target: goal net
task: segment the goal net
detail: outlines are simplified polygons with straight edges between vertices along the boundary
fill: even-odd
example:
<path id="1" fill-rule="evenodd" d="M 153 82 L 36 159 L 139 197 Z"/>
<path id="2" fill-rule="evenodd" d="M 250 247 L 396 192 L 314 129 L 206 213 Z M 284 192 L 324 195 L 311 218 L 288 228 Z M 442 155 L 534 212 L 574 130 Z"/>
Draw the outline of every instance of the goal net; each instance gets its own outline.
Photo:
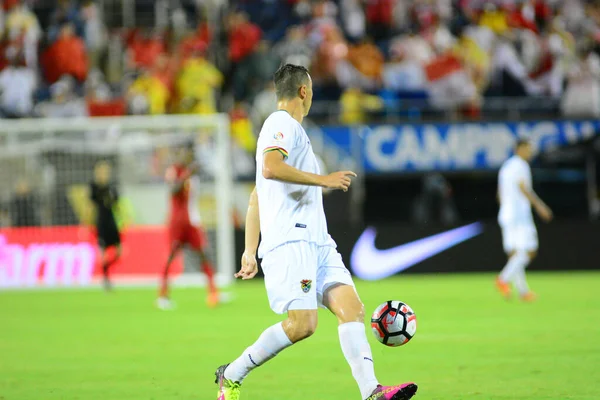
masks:
<path id="1" fill-rule="evenodd" d="M 173 163 L 177 148 L 192 142 L 196 160 L 200 167 L 200 186 L 197 207 L 210 240 L 209 253 L 217 269 L 217 279 L 220 284 L 230 284 L 234 271 L 234 230 L 236 208 L 241 216 L 248 198 L 249 187 L 235 185 L 234 176 L 251 175 L 251 155 L 231 144 L 228 116 L 219 114 L 207 116 L 138 116 L 110 118 L 47 119 L 2 121 L 0 125 L 0 230 L 0 287 L 89 285 L 99 280 L 99 253 L 93 231 L 94 209 L 89 198 L 89 184 L 93 179 L 95 165 L 100 161 L 107 161 L 112 167 L 112 179 L 120 194 L 117 219 L 123 230 L 123 256 L 112 268 L 117 283 L 154 284 L 166 261 L 169 247 L 166 225 L 169 209 L 169 191 L 164 179 L 166 169 Z M 198 271 L 199 260 L 195 259 L 193 252 L 184 252 L 172 268 L 177 282 L 202 283 L 204 278 Z"/>

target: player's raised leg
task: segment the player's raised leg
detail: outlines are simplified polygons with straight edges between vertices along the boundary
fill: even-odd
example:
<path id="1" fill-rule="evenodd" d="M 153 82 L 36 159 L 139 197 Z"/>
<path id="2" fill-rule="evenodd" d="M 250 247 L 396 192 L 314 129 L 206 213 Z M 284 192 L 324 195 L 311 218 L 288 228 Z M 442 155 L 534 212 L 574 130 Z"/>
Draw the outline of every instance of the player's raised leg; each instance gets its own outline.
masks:
<path id="1" fill-rule="evenodd" d="M 273 311 L 279 314 L 287 313 L 287 319 L 266 329 L 254 344 L 249 347 L 234 361 L 226 367 L 221 367 L 217 372 L 217 381 L 219 388 L 219 399 L 229 400 L 239 388 L 241 383 L 252 370 L 268 361 L 284 349 L 312 335 L 317 328 L 317 291 L 313 284 L 316 280 L 317 260 L 316 246 L 303 242 L 293 242 L 284 244 L 269 252 L 263 257 L 262 266 L 265 276 L 265 283 L 270 305 Z M 253 255 L 245 253 L 242 259 L 242 269 L 238 276 L 249 278 L 254 276 L 256 269 L 256 261 Z M 258 239 L 252 235 L 248 235 L 250 253 Z"/>
<path id="2" fill-rule="evenodd" d="M 338 328 L 340 344 L 345 357 L 352 371 L 353 376 L 357 383 L 363 399 L 372 400 L 406 400 L 412 398 L 417 390 L 417 385 L 413 383 L 407 383 L 391 386 L 384 386 L 380 385 L 375 375 L 373 356 L 366 335 L 364 321 L 364 307 L 353 285 L 337 283 L 326 289 L 323 295 L 323 303 L 337 318 L 339 324 Z"/>
<path id="3" fill-rule="evenodd" d="M 261 334 L 257 341 L 249 347 L 233 362 L 218 369 L 216 373 L 216 381 L 219 385 L 219 395 L 218 400 L 238 399 L 234 395 L 239 394 L 241 384 L 252 370 L 262 365 L 289 346 L 311 336 L 317 328 L 317 309 L 313 310 L 289 310 L 287 319 L 268 328 Z"/>

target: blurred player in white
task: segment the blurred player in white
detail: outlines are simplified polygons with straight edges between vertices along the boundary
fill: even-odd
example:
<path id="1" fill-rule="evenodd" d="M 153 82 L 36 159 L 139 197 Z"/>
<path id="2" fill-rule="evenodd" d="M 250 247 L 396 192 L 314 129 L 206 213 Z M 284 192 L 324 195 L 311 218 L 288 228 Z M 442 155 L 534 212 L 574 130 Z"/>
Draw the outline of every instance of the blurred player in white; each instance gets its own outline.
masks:
<path id="1" fill-rule="evenodd" d="M 245 251 L 242 257 L 242 268 L 235 276 L 244 279 L 252 279 L 257 273 L 256 252 L 261 232 L 263 238 L 257 253 L 262 260 L 266 288 L 271 308 L 278 314 L 288 313 L 285 320 L 266 329 L 254 344 L 249 347 L 234 361 L 218 368 L 215 381 L 219 384 L 218 400 L 238 400 L 241 383 L 254 368 L 260 366 L 286 348 L 312 335 L 317 327 L 317 309 L 319 305 L 330 310 L 338 319 L 341 348 L 360 390 L 362 400 L 408 400 L 416 393 L 417 386 L 412 383 L 393 386 L 381 386 L 375 377 L 372 353 L 366 336 L 364 322 L 364 309 L 356 291 L 350 274 L 345 266 L 333 240 L 328 233 L 323 205 L 322 188 L 347 191 L 355 174 L 349 170 L 321 175 L 309 138 L 300 123 L 308 113 L 312 102 L 312 81 L 305 67 L 286 64 L 274 74 L 279 110 L 269 115 L 259 135 L 256 158 L 257 166 L 256 187 L 251 196 L 246 221 Z"/>
<path id="2" fill-rule="evenodd" d="M 506 299 L 511 296 L 511 283 L 513 284 L 521 299 L 525 301 L 535 300 L 535 295 L 529 288 L 525 274 L 525 269 L 536 256 L 538 248 L 538 237 L 531 209 L 533 207 L 544 222 L 551 222 L 553 215 L 551 209 L 537 196 L 532 187 L 532 178 L 529 163 L 533 155 L 533 149 L 531 143 L 525 140 L 519 140 L 515 148 L 515 155 L 506 161 L 500 169 L 498 181 L 498 195 L 500 206 L 498 221 L 502 230 L 503 246 L 509 260 L 498 277 L 496 283 L 498 289 Z"/>

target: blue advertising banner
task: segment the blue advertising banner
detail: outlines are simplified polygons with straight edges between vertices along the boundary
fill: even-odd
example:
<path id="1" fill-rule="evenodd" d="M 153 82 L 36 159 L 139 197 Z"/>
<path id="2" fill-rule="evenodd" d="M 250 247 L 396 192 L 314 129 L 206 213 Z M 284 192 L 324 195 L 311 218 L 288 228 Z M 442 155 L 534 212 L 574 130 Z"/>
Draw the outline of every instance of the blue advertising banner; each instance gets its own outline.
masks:
<path id="1" fill-rule="evenodd" d="M 351 135 L 357 135 L 361 146 L 361 150 L 365 171 L 373 173 L 387 173 L 412 171 L 445 170 L 497 169 L 510 156 L 516 139 L 521 137 L 530 139 L 538 152 L 557 147 L 582 141 L 600 133 L 600 120 L 588 120 L 586 121 L 541 121 L 513 123 L 509 122 L 442 124 L 411 124 L 344 127 L 323 127 L 324 133 L 343 150 L 351 154 Z"/>

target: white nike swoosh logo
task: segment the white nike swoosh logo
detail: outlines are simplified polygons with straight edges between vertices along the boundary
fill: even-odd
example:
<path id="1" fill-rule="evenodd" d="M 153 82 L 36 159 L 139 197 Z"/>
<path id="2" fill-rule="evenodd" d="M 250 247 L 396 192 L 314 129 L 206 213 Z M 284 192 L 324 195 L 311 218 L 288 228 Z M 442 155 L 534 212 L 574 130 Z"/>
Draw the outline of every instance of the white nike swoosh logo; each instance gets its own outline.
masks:
<path id="1" fill-rule="evenodd" d="M 458 244 L 466 241 L 478 235 L 484 230 L 481 223 L 478 222 L 438 234 L 401 245 L 390 249 L 380 250 L 375 247 L 376 230 L 372 227 L 367 228 L 358 239 L 352 251 L 351 260 L 352 271 L 357 277 L 367 280 L 375 280 L 390 276 L 407 269 L 426 259 L 442 252 Z"/>

